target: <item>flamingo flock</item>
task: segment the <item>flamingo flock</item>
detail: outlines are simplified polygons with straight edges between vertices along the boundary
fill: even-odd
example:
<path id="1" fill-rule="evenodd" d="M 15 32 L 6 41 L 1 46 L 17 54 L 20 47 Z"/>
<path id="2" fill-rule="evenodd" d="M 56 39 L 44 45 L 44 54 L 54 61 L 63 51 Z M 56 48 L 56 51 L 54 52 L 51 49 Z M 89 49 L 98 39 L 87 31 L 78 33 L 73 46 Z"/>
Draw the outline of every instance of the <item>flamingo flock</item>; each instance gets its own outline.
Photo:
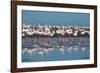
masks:
<path id="1" fill-rule="evenodd" d="M 61 54 L 65 55 L 63 54 L 65 54 L 65 50 L 66 50 L 70 53 L 72 53 L 77 52 L 80 48 L 76 46 L 73 47 L 71 46 L 67 48 L 66 47 L 62 47 L 58 49 L 52 48 L 24 48 L 22 51 L 23 55 L 24 53 L 28 53 L 30 56 L 34 55 L 38 55 L 42 56 L 50 54 L 56 50 L 56 51 L 61 52 Z M 86 49 L 87 48 L 83 47 L 80 49 L 84 52 Z"/>
<path id="2" fill-rule="evenodd" d="M 65 54 L 65 50 L 67 50 L 69 53 L 76 52 L 80 49 L 80 46 L 83 45 L 79 43 L 75 43 L 79 45 L 70 46 L 70 42 L 72 45 L 73 41 L 72 43 L 71 41 L 75 40 L 73 38 L 72 40 L 67 38 L 72 37 L 89 37 L 90 33 L 89 34 L 90 30 L 89 27 L 85 27 L 75 26 L 77 27 L 69 26 L 50 26 L 48 25 L 42 26 L 38 25 L 40 26 L 35 26 L 31 24 L 23 24 L 22 27 L 22 38 L 27 38 L 27 37 L 31 38 L 30 37 L 34 39 L 37 38 L 36 40 L 38 41 L 33 41 L 35 42 L 31 44 L 33 44 L 32 47 L 28 48 L 29 47 L 24 47 L 22 51 L 23 53 L 23 54 L 27 52 L 28 53 L 31 55 L 39 55 L 43 56 L 47 54 L 47 55 L 55 51 L 55 50 L 59 50 L 57 51 L 60 52 L 64 55 Z M 56 44 L 56 47 L 53 46 L 52 41 L 52 37 L 56 37 L 56 39 L 54 43 L 55 46 Z M 82 48 L 81 46 L 81 50 L 84 51 L 86 50 L 86 47 L 83 46 Z M 89 44 L 90 43 L 86 41 L 88 40 L 84 41 Z M 44 36 L 42 37 L 41 39 L 41 36 Z M 43 38 L 44 37 L 46 37 L 47 38 Z"/>
<path id="3" fill-rule="evenodd" d="M 40 26 L 35 26 L 31 24 L 23 24 L 22 27 L 22 34 L 23 38 L 25 36 L 66 36 L 66 37 L 70 36 L 74 37 L 83 36 L 89 36 L 90 35 L 89 30 L 90 32 L 89 27 L 85 27 L 75 26 L 77 27 L 71 26 L 52 26 L 48 25 L 42 26 L 38 25 Z"/>
<path id="4" fill-rule="evenodd" d="M 24 53 L 22 54 L 27 53 L 31 56 L 32 55 L 41 55 L 42 56 L 46 55 L 51 54 L 56 51 L 60 52 L 63 56 L 64 55 L 66 50 L 67 51 L 70 53 L 78 52 L 80 50 L 84 52 L 87 48 L 89 46 L 89 42 L 88 39 L 85 38 L 85 41 L 84 38 L 80 39 L 79 40 L 83 42 L 76 42 L 74 41 L 78 41 L 78 39 L 76 40 L 77 39 L 67 38 L 59 38 L 61 37 L 54 39 L 56 38 L 45 38 L 47 39 L 43 38 L 35 39 L 34 41 L 36 42 L 32 43 L 31 41 L 32 46 L 28 47 L 30 46 L 24 46 L 22 52 Z M 25 41 L 23 45 L 27 45 L 25 43 Z M 28 43 L 27 41 L 26 43 Z"/>

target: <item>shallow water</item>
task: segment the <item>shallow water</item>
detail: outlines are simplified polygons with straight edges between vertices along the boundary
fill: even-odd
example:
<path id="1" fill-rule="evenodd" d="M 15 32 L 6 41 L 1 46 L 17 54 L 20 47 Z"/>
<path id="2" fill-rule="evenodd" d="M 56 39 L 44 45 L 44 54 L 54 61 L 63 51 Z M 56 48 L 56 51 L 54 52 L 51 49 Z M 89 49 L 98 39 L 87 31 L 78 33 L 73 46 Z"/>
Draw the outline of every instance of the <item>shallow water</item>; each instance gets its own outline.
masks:
<path id="1" fill-rule="evenodd" d="M 24 50 L 26 48 L 31 49 L 29 50 L 36 49 L 35 53 L 31 52 L 33 53 L 31 53 L 27 51 L 23 52 L 25 53 L 22 52 L 22 62 L 32 62 L 47 61 L 54 61 L 69 60 L 78 60 L 89 59 L 90 57 L 90 43 L 89 39 L 90 41 L 89 37 L 56 37 L 58 38 L 54 37 L 50 38 L 51 37 L 34 37 L 36 38 L 30 37 L 26 37 L 22 38 L 22 50 Z M 46 51 L 44 50 L 45 48 L 46 50 Z M 52 48 L 51 50 L 49 49 Z M 40 53 L 41 52 L 43 53 Z"/>

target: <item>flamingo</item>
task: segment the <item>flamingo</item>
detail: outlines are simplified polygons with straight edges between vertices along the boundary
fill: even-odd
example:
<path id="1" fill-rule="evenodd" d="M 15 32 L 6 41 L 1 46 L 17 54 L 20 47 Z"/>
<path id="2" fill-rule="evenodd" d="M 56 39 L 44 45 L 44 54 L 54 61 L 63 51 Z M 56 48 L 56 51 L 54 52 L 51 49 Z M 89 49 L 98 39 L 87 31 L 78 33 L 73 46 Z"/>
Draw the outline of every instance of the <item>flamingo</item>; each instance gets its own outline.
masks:
<path id="1" fill-rule="evenodd" d="M 27 52 L 28 48 L 24 48 L 22 51 L 22 53 L 23 53 Z"/>
<path id="2" fill-rule="evenodd" d="M 38 51 L 38 54 L 42 56 L 43 56 L 44 52 L 41 50 L 42 51 Z"/>
<path id="3" fill-rule="evenodd" d="M 83 52 L 84 51 L 87 49 L 84 47 L 81 48 Z"/>
<path id="4" fill-rule="evenodd" d="M 60 51 L 64 54 L 65 49 L 63 47 L 59 49 L 61 50 Z"/>
<path id="5" fill-rule="evenodd" d="M 73 50 L 76 51 L 78 51 L 78 47 L 80 46 L 74 46 Z"/>
<path id="6" fill-rule="evenodd" d="M 26 34 L 31 36 L 31 34 L 32 36 L 34 32 L 33 32 L 31 28 L 27 31 L 26 30 Z"/>
<path id="7" fill-rule="evenodd" d="M 70 35 L 70 34 L 74 34 L 73 33 L 72 29 L 66 29 L 66 33 Z"/>
<path id="8" fill-rule="evenodd" d="M 23 27 L 22 32 L 26 32 L 30 30 L 28 28 L 24 28 Z"/>
<path id="9" fill-rule="evenodd" d="M 71 53 L 73 49 L 73 47 L 69 47 L 67 50 Z"/>
<path id="10" fill-rule="evenodd" d="M 75 31 L 73 34 L 73 36 L 78 36 L 78 31 Z"/>
<path id="11" fill-rule="evenodd" d="M 47 55 L 49 52 L 49 50 L 44 48 L 43 50 Z"/>
<path id="12" fill-rule="evenodd" d="M 25 35 L 25 33 L 23 31 L 22 34 L 23 38 Z"/>
<path id="13" fill-rule="evenodd" d="M 33 54 L 36 54 L 37 50 L 37 48 L 34 48 L 31 50 Z"/>
<path id="14" fill-rule="evenodd" d="M 27 51 L 31 57 L 32 54 L 32 49 L 27 49 Z"/>
<path id="15" fill-rule="evenodd" d="M 54 49 L 55 48 L 47 48 L 49 49 L 47 50 L 52 52 Z"/>
<path id="16" fill-rule="evenodd" d="M 85 33 L 85 30 L 81 32 L 81 35 L 85 35 L 86 31 Z"/>

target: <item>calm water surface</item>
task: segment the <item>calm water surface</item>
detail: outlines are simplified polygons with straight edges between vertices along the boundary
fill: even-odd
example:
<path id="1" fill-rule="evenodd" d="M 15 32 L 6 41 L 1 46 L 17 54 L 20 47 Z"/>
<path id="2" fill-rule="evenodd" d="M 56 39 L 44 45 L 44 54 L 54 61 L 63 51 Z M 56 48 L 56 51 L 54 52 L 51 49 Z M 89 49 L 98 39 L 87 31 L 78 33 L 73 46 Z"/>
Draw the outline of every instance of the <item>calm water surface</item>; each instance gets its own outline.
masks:
<path id="1" fill-rule="evenodd" d="M 89 37 L 60 37 L 54 38 L 56 37 L 49 38 L 51 37 L 40 37 L 42 38 L 38 37 L 23 37 L 22 40 L 22 51 L 24 51 L 26 47 L 27 49 L 24 53 L 22 52 L 22 62 L 33 62 L 48 61 L 54 61 L 69 60 L 82 60 L 89 59 L 90 57 L 90 43 L 89 39 L 90 41 Z M 35 49 L 35 52 L 30 51 L 33 49 Z"/>

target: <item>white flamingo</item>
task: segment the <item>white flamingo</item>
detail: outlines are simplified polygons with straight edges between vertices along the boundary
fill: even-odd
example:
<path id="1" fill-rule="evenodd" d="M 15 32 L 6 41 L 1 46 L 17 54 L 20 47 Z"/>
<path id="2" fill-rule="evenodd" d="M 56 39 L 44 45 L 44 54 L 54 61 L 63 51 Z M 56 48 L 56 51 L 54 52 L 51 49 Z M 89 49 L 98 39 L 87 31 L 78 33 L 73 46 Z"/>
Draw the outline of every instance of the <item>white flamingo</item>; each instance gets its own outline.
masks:
<path id="1" fill-rule="evenodd" d="M 84 51 L 87 49 L 84 47 L 81 48 L 83 52 Z"/>
<path id="2" fill-rule="evenodd" d="M 38 54 L 42 56 L 43 56 L 44 52 L 41 50 L 42 51 L 38 51 Z"/>
<path id="3" fill-rule="evenodd" d="M 69 47 L 67 50 L 71 53 L 73 49 L 73 47 Z"/>
<path id="4" fill-rule="evenodd" d="M 27 52 L 28 48 L 24 48 L 22 51 L 23 53 Z"/>
<path id="5" fill-rule="evenodd" d="M 44 35 L 51 35 L 51 32 L 46 30 L 44 33 Z"/>
<path id="6" fill-rule="evenodd" d="M 63 28 L 60 33 L 62 34 L 60 35 L 65 35 L 65 32 Z"/>
<path id="7" fill-rule="evenodd" d="M 24 28 L 21 30 L 24 32 L 28 32 L 29 30 L 27 27 L 26 29 Z"/>
<path id="8" fill-rule="evenodd" d="M 36 54 L 37 52 L 37 48 L 33 48 L 32 51 L 33 54 Z"/>
<path id="9" fill-rule="evenodd" d="M 25 35 L 25 33 L 23 31 L 22 34 L 23 38 Z"/>
<path id="10" fill-rule="evenodd" d="M 60 48 L 60 51 L 64 54 L 65 49 L 64 48 Z"/>
<path id="11" fill-rule="evenodd" d="M 70 34 L 74 33 L 72 31 L 72 29 L 68 29 L 67 28 L 66 33 L 70 35 Z"/>
<path id="12" fill-rule="evenodd" d="M 72 49 L 77 52 L 78 50 L 78 46 L 76 46 Z"/>
<path id="13" fill-rule="evenodd" d="M 90 32 L 88 31 L 85 32 L 89 34 L 87 35 L 90 35 Z"/>
<path id="14" fill-rule="evenodd" d="M 55 48 L 47 48 L 49 49 L 47 50 L 52 52 L 54 49 Z"/>
<path id="15" fill-rule="evenodd" d="M 43 50 L 47 55 L 49 52 L 49 50 L 44 48 Z"/>
<path id="16" fill-rule="evenodd" d="M 78 31 L 75 31 L 73 34 L 73 36 L 78 36 Z"/>
<path id="17" fill-rule="evenodd" d="M 28 29 L 30 30 L 25 33 L 28 35 L 33 35 L 34 31 L 33 33 L 32 29 Z"/>
<path id="18" fill-rule="evenodd" d="M 53 31 L 51 31 L 53 32 L 49 35 L 52 36 L 56 33 Z"/>
<path id="19" fill-rule="evenodd" d="M 84 31 L 82 31 L 81 34 L 83 35 L 87 32 Z"/>
<path id="20" fill-rule="evenodd" d="M 29 54 L 31 56 L 33 52 L 32 53 L 32 49 L 27 49 L 27 51 Z"/>
<path id="21" fill-rule="evenodd" d="M 60 34 L 60 30 L 57 30 L 56 33 L 59 34 Z"/>

